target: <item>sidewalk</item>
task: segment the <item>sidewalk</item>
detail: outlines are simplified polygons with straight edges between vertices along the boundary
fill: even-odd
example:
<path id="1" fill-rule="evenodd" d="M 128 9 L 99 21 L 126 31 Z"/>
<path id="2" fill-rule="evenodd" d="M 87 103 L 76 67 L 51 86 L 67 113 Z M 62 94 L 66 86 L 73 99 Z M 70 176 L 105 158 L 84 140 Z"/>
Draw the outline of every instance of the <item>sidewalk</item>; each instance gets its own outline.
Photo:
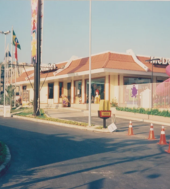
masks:
<path id="1" fill-rule="evenodd" d="M 75 121 L 88 123 L 88 110 L 82 110 L 70 108 L 62 108 L 58 109 L 44 109 L 45 112 L 49 117 L 62 119 Z M 97 111 L 93 112 L 92 110 L 91 115 L 91 123 L 95 125 L 103 126 L 103 119 L 99 118 L 97 114 Z M 106 121 L 106 124 L 109 125 L 112 123 L 112 119 L 110 118 L 109 117 Z"/>

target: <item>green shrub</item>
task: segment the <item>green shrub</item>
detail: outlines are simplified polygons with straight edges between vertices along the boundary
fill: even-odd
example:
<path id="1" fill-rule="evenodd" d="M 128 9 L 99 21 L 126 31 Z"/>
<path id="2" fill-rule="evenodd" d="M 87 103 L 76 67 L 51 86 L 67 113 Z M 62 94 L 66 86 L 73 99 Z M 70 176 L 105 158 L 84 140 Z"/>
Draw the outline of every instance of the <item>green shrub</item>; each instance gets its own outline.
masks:
<path id="1" fill-rule="evenodd" d="M 31 110 L 22 112 L 17 114 L 17 115 L 22 116 L 28 117 L 28 116 L 33 118 L 46 120 L 48 121 L 52 121 L 56 122 L 69 124 L 81 126 L 88 126 L 88 123 L 80 122 L 73 121 L 69 120 L 64 120 L 55 118 L 47 117 L 46 114 L 45 114 L 43 109 L 41 109 L 40 112 L 40 116 L 34 117 L 33 115 L 33 111 Z M 94 126 L 94 124 L 91 125 Z"/>
<path id="2" fill-rule="evenodd" d="M 116 98 L 114 98 L 113 100 L 112 98 L 111 107 L 117 107 L 118 105 Z"/>
<path id="3" fill-rule="evenodd" d="M 124 111 L 129 112 L 138 113 L 150 115 L 162 116 L 166 117 L 170 117 L 170 112 L 167 110 L 160 111 L 157 109 L 151 109 L 137 108 L 120 107 L 116 107 L 116 110 L 120 111 Z"/>

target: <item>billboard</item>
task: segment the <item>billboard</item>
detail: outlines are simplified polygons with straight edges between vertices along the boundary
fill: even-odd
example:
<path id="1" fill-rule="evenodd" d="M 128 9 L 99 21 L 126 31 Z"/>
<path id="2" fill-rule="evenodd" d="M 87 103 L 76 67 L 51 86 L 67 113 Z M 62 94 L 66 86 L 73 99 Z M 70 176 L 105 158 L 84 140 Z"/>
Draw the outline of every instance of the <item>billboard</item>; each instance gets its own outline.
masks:
<path id="1" fill-rule="evenodd" d="M 33 64 L 37 63 L 37 23 L 38 7 L 38 0 L 31 0 L 31 11 L 32 9 L 31 14 L 32 17 L 31 22 L 31 63 Z"/>
<path id="2" fill-rule="evenodd" d="M 40 24 L 41 34 L 41 38 L 40 36 L 41 42 L 40 40 L 41 44 L 41 51 L 40 49 L 41 57 L 41 63 L 42 61 L 42 55 L 43 41 L 43 27 L 44 13 L 44 0 L 41 0 L 41 8 L 40 6 L 41 12 L 41 20 Z"/>

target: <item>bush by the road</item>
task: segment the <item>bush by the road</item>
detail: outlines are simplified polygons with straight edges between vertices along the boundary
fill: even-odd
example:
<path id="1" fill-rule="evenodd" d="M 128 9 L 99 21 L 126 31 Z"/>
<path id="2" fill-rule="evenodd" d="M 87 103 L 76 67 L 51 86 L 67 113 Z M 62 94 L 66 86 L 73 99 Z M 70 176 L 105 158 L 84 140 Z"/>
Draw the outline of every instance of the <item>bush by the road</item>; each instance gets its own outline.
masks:
<path id="1" fill-rule="evenodd" d="M 6 148 L 4 143 L 0 141 L 0 165 L 5 161 L 6 155 Z"/>
<path id="2" fill-rule="evenodd" d="M 152 115 L 159 116 L 170 117 L 170 112 L 167 110 L 160 111 L 157 109 L 151 109 L 137 108 L 120 107 L 116 107 L 116 110 L 121 111 L 125 111 L 127 112 L 138 113 Z"/>
<path id="3" fill-rule="evenodd" d="M 68 120 L 58 119 L 45 116 L 47 115 L 45 114 L 43 109 L 40 109 L 40 116 L 33 116 L 33 112 L 32 109 L 26 109 L 21 112 L 16 115 L 23 116 L 24 116 L 33 118 L 46 120 L 51 121 L 62 123 L 71 124 L 71 125 L 84 126 L 88 126 L 88 123 L 74 121 Z M 94 126 L 93 124 L 92 126 Z"/>

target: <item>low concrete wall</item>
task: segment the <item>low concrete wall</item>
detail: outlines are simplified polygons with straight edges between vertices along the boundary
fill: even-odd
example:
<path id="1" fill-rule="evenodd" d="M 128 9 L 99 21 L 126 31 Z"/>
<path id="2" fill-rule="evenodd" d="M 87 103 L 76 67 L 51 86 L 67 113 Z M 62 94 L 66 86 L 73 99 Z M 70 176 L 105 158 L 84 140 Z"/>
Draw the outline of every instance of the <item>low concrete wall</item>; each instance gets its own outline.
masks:
<path id="1" fill-rule="evenodd" d="M 136 113 L 122 111 L 118 111 L 114 109 L 112 110 L 112 114 L 116 114 L 114 115 L 119 116 L 123 118 L 123 117 L 131 119 L 132 118 L 133 118 L 145 121 L 145 120 L 148 121 L 146 120 L 151 121 L 161 122 L 168 123 L 170 126 L 170 117 L 166 117 L 160 116 L 151 115 Z"/>
<path id="2" fill-rule="evenodd" d="M 74 108 L 80 109 L 87 110 L 89 109 L 89 105 L 87 104 L 71 104 L 71 107 Z M 94 111 L 98 111 L 99 109 L 99 104 L 91 104 L 91 110 Z"/>
<path id="3" fill-rule="evenodd" d="M 62 104 L 40 104 L 41 108 L 49 108 L 56 109 L 64 107 L 62 105 Z M 89 105 L 87 104 L 71 104 L 71 108 L 73 108 L 83 110 L 88 110 L 89 109 Z M 99 109 L 99 104 L 91 104 L 91 110 L 94 111 L 98 111 Z"/>
<path id="4" fill-rule="evenodd" d="M 169 123 L 170 125 L 170 117 L 166 117 L 160 116 L 149 115 L 149 120 L 157 121 L 162 122 Z"/>

